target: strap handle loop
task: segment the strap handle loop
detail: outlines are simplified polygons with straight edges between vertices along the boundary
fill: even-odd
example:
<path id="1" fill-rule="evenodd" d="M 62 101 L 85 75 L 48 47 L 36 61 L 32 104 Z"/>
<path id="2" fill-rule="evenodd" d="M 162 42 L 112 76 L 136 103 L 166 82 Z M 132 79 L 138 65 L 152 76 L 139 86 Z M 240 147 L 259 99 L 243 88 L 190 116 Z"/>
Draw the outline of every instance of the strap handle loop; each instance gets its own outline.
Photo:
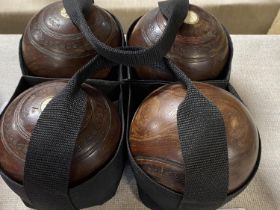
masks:
<path id="1" fill-rule="evenodd" d="M 83 10 L 88 7 L 92 0 L 63 0 L 65 9 L 73 22 L 80 30 L 91 45 L 95 48 L 96 52 L 111 61 L 118 64 L 130 65 L 134 66 L 139 65 L 146 65 L 151 64 L 162 59 L 167 53 L 170 49 L 175 39 L 177 31 L 182 24 L 187 14 L 189 4 L 187 0 L 169 0 L 159 3 L 160 10 L 168 20 L 167 25 L 164 31 L 162 36 L 155 45 L 150 48 L 144 49 L 139 49 L 138 51 L 130 50 L 125 50 L 117 48 L 113 48 L 103 43 L 93 34 L 84 17 Z"/>

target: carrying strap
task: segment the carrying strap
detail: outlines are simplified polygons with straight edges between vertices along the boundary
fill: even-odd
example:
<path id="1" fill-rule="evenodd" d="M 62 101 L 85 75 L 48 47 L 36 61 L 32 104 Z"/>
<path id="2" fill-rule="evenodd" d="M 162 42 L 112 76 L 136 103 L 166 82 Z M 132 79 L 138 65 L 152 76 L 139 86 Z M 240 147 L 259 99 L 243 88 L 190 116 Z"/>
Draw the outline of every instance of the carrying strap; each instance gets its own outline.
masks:
<path id="1" fill-rule="evenodd" d="M 83 12 L 93 0 L 63 0 L 64 6 L 68 14 L 73 22 L 80 30 L 89 43 L 94 47 L 97 53 L 114 62 L 119 64 L 136 66 L 137 65 L 144 65 L 151 64 L 162 59 L 167 53 L 170 49 L 175 39 L 178 30 L 182 24 L 187 14 L 189 4 L 187 0 L 170 0 L 158 3 L 160 10 L 167 19 L 167 24 L 162 36 L 155 45 L 150 48 L 146 49 L 142 48 L 136 51 L 132 50 L 126 50 L 126 51 L 117 48 L 113 48 L 98 40 L 98 39 L 92 32 L 85 19 Z"/>
<path id="2" fill-rule="evenodd" d="M 229 177 L 228 152 L 227 147 L 227 139 L 225 131 L 224 121 L 222 115 L 217 107 L 202 94 L 193 84 L 186 74 L 165 57 L 162 62 L 154 64 L 153 67 L 163 71 L 167 70 L 173 73 L 175 77 L 186 86 L 187 92 L 186 97 L 178 107 L 177 116 L 177 124 L 180 142 L 185 169 L 185 188 L 183 197 L 178 208 L 180 210 L 215 210 L 223 205 L 227 197 Z"/>
<path id="3" fill-rule="evenodd" d="M 73 210 L 77 209 L 73 204 L 69 195 L 69 181 L 71 165 L 77 138 L 85 115 L 87 100 L 86 93 L 80 88 L 82 83 L 92 74 L 99 69 L 112 65 L 109 61 L 105 61 L 102 57 L 97 56 L 81 69 L 68 83 L 62 92 L 55 96 L 51 102 L 46 107 L 42 113 L 32 133 L 26 157 L 24 173 L 24 189 L 33 207 L 40 210 Z"/>
<path id="4" fill-rule="evenodd" d="M 153 47 L 148 49 L 136 48 L 122 48 L 114 49 L 100 42 L 92 33 L 85 20 L 82 11 L 89 7 L 89 0 L 64 0 L 64 5 L 73 22 L 77 25 L 87 39 L 95 48 L 98 54 L 102 55 L 93 59 L 78 72 L 69 82 L 63 91 L 52 100 L 43 111 L 33 131 L 27 152 L 24 175 L 24 187 L 27 195 L 34 207 L 40 210 L 72 210 L 77 209 L 73 204 L 69 195 L 69 180 L 71 165 L 77 137 L 85 114 L 87 98 L 85 93 L 80 88 L 82 83 L 92 74 L 99 69 L 116 64 L 124 64 L 132 66 L 139 65 L 153 65 L 161 69 L 173 72 L 179 81 L 186 85 L 188 93 L 186 97 L 179 107 L 177 115 L 179 135 L 185 166 L 185 193 L 178 209 L 205 210 L 215 209 L 221 205 L 227 196 L 228 182 L 228 167 L 227 144 L 223 119 L 218 109 L 195 88 L 187 76 L 178 68 L 163 57 L 170 48 L 175 38 L 177 31 L 186 15 L 188 4 L 187 0 L 170 0 L 159 4 L 161 10 L 168 19 L 167 26 L 163 35 Z"/>
<path id="5" fill-rule="evenodd" d="M 183 210 L 189 209 L 192 210 L 213 210 L 219 208 L 224 202 L 227 196 L 229 171 L 228 158 L 227 141 L 223 117 L 218 108 L 204 96 L 201 93 L 192 83 L 182 71 L 169 61 L 166 61 L 177 78 L 186 85 L 187 91 L 186 97 L 179 106 L 177 113 L 177 123 L 181 148 L 185 166 L 185 189 L 182 201 L 178 209 Z"/>

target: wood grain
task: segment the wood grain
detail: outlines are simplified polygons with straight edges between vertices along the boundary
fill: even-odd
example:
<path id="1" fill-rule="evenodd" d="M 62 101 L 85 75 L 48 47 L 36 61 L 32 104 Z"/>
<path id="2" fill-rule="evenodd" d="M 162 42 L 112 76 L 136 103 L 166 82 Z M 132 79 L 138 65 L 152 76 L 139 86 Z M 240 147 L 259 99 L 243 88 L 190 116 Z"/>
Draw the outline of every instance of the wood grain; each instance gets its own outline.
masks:
<path id="1" fill-rule="evenodd" d="M 215 17 L 198 7 L 190 4 L 189 16 L 178 31 L 175 41 L 167 56 L 172 61 L 188 75 L 193 80 L 200 81 L 202 80 L 213 79 L 219 76 L 228 59 L 229 43 L 225 32 L 222 26 Z M 128 44 L 131 46 L 144 47 L 150 47 L 156 43 L 162 35 L 166 26 L 167 22 L 166 18 L 160 13 L 159 9 L 153 9 L 142 17 L 135 26 L 129 38 Z M 171 80 L 172 76 L 168 73 L 163 73 L 158 70 L 146 67 L 137 67 L 136 72 L 139 77 L 143 79 L 156 79 Z"/>
<path id="2" fill-rule="evenodd" d="M 187 92 L 183 86 L 178 84 L 174 84 L 161 87 L 150 94 L 141 104 L 135 114 L 130 127 L 130 139 L 129 139 L 131 151 L 136 161 L 145 172 L 159 183 L 168 188 L 177 192 L 183 192 L 185 184 L 184 181 L 184 164 L 178 135 L 177 124 L 177 110 L 179 105 L 183 100 Z M 229 163 L 229 186 L 228 191 L 231 192 L 242 186 L 251 173 L 256 163 L 258 151 L 258 136 L 257 131 L 250 114 L 244 105 L 237 99 L 229 93 L 222 89 L 208 84 L 196 82 L 195 85 L 211 102 L 215 104 L 223 115 L 226 131 L 228 147 Z"/>
<path id="3" fill-rule="evenodd" d="M 24 60 L 32 75 L 51 78 L 67 78 L 72 77 L 74 73 L 96 55 L 94 48 L 90 45 L 76 26 L 72 23 L 65 10 L 61 1 L 46 6 L 30 20 L 26 28 L 23 38 L 22 47 Z M 118 25 L 111 15 L 106 11 L 97 6 L 92 5 L 86 17 L 88 23 L 92 31 L 100 41 L 105 43 L 113 47 L 121 46 L 122 42 L 122 36 L 121 31 Z M 103 69 L 92 76 L 98 78 L 106 78 L 109 73 L 110 69 Z"/>

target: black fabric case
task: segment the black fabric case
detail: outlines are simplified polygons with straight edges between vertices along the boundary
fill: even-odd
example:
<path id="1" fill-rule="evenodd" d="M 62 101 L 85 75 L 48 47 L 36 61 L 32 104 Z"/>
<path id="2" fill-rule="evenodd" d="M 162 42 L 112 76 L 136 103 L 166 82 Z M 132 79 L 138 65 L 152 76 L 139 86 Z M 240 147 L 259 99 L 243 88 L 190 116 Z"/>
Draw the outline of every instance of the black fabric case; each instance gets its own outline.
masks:
<path id="1" fill-rule="evenodd" d="M 96 79 L 88 79 L 86 83 L 91 85 L 98 89 L 112 101 L 117 106 L 122 125 L 120 142 L 115 154 L 112 158 L 98 173 L 94 174 L 84 182 L 74 187 L 70 188 L 69 193 L 74 205 L 80 209 L 103 204 L 114 196 L 118 187 L 125 166 L 126 158 L 126 154 L 125 141 L 124 137 L 126 128 L 124 107 L 126 107 L 124 101 L 122 82 L 123 78 L 123 66 L 113 67 L 109 76 L 106 80 Z M 48 78 L 38 77 L 30 75 L 28 69 L 25 64 L 22 56 L 21 45 L 21 40 L 19 46 L 19 58 L 21 71 L 23 75 L 20 80 L 18 85 L 12 97 L 0 115 L 1 118 L 8 106 L 19 94 L 37 84 L 47 81 L 58 79 L 64 79 L 62 78 Z M 7 176 L 0 168 L 0 173 L 3 179 L 10 188 L 21 198 L 25 205 L 32 208 L 31 204 L 25 193 L 23 184 L 17 182 Z M 117 19 L 112 15 L 120 27 L 122 35 L 123 31 L 121 26 Z M 125 39 L 123 34 L 122 39 L 122 45 L 125 46 Z"/>
<path id="2" fill-rule="evenodd" d="M 113 69 L 107 80 L 100 80 L 90 79 L 86 82 L 92 85 L 100 90 L 110 99 L 117 104 L 122 123 L 122 133 L 120 143 L 115 155 L 107 165 L 101 170 L 86 181 L 81 184 L 70 189 L 70 195 L 75 205 L 79 208 L 84 208 L 102 204 L 114 196 L 120 181 L 125 163 L 127 153 L 137 181 L 139 196 L 143 203 L 150 209 L 176 210 L 182 198 L 182 195 L 174 192 L 162 186 L 154 181 L 148 176 L 144 172 L 135 162 L 129 148 L 129 127 L 133 116 L 137 108 L 146 96 L 155 89 L 163 85 L 173 83 L 168 81 L 140 80 L 135 76 L 133 69 L 128 67 L 123 71 L 122 65 Z M 19 48 L 19 55 L 21 70 L 23 75 L 9 103 L 22 92 L 28 88 L 45 81 L 54 80 L 51 78 L 43 78 L 30 75 L 22 57 L 21 42 Z M 232 43 L 228 33 L 230 52 L 229 59 L 221 75 L 216 80 L 204 81 L 227 90 L 237 97 L 240 98 L 234 89 L 229 83 L 233 50 Z M 26 205 L 30 207 L 30 202 L 26 195 L 22 184 L 16 182 L 8 177 L 0 168 L 0 172 L 2 177 L 9 187 L 17 194 L 18 194 Z M 240 193 L 248 184 L 254 176 L 257 170 L 259 164 L 261 147 L 254 171 L 243 186 L 232 194 L 228 195 L 228 201 Z M 128 33 L 128 37 L 136 23 L 140 19 L 137 19 L 130 28 Z M 123 45 L 126 43 L 123 38 Z"/>

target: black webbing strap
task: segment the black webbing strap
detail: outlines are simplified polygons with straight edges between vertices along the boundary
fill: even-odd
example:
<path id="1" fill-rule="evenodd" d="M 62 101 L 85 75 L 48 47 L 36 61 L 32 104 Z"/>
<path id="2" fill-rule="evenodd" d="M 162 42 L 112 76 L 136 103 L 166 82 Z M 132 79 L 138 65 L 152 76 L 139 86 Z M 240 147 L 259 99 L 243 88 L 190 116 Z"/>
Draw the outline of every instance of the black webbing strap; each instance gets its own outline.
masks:
<path id="1" fill-rule="evenodd" d="M 49 103 L 41 114 L 35 127 L 32 133 L 26 157 L 24 173 L 24 189 L 33 207 L 40 210 L 73 210 L 77 209 L 73 204 L 68 194 L 69 188 L 69 178 L 72 160 L 76 142 L 86 110 L 87 98 L 85 93 L 80 87 L 83 82 L 93 73 L 97 70 L 112 64 L 99 56 L 98 56 L 86 65 L 70 80 L 63 91 L 59 94 Z"/>
<path id="2" fill-rule="evenodd" d="M 169 61 L 170 68 L 177 78 L 187 86 L 187 95 L 183 102 L 180 104 L 177 113 L 177 124 L 179 133 L 179 137 L 185 166 L 185 189 L 182 201 L 179 207 L 179 210 L 184 210 L 188 209 L 195 210 L 212 210 L 216 209 L 222 205 L 227 197 L 228 185 L 228 158 L 227 141 L 224 123 L 222 115 L 216 106 L 200 93 L 183 72 L 170 62 Z"/>
<path id="3" fill-rule="evenodd" d="M 92 32 L 86 21 L 84 16 L 83 11 L 86 7 L 85 5 L 89 5 L 89 2 L 94 2 L 91 0 L 63 0 L 65 9 L 72 20 L 80 30 L 88 41 L 95 49 L 97 53 L 114 62 L 119 64 L 130 65 L 138 65 L 151 64 L 162 59 L 167 53 L 171 47 L 175 39 L 178 30 L 187 14 L 189 4 L 187 0 L 170 0 L 163 2 L 159 3 L 160 10 L 167 18 L 167 25 L 164 31 L 162 36 L 154 46 L 150 48 L 145 49 L 141 49 L 137 51 L 124 51 L 120 49 L 110 47 L 104 43 L 100 42 L 97 38 Z"/>

